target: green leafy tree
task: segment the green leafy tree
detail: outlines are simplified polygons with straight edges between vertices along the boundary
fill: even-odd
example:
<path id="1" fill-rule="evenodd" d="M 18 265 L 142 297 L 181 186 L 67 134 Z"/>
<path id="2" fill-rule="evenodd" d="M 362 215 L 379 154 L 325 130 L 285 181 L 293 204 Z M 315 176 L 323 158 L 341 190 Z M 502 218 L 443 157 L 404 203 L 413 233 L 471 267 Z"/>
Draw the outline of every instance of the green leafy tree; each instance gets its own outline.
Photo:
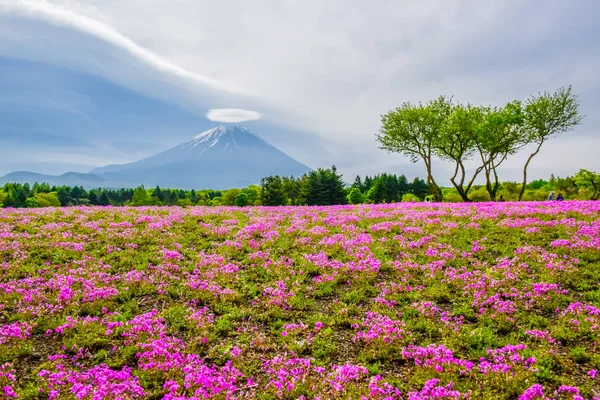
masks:
<path id="1" fill-rule="evenodd" d="M 239 193 L 238 194 L 235 199 L 235 204 L 233 205 L 240 207 L 244 207 L 248 205 L 249 204 L 248 195 L 244 192 L 243 191 Z"/>
<path id="2" fill-rule="evenodd" d="M 520 191 L 519 184 L 515 182 L 504 182 L 500 185 L 502 185 L 502 193 L 506 201 L 507 200 L 517 200 Z"/>
<path id="3" fill-rule="evenodd" d="M 403 202 L 416 202 L 421 200 L 416 196 L 415 195 L 410 193 L 405 193 L 407 194 L 404 194 L 401 200 Z"/>
<path id="4" fill-rule="evenodd" d="M 2 203 L 4 208 L 12 208 L 17 206 L 15 201 L 11 193 L 6 193 L 6 194 L 3 199 Z"/>
<path id="5" fill-rule="evenodd" d="M 520 102 L 514 101 L 500 108 L 483 108 L 483 120 L 477 127 L 474 137 L 474 143 L 480 159 L 486 181 L 486 189 L 489 195 L 490 201 L 495 201 L 500 184 L 498 172 L 498 168 L 508 157 L 517 153 L 526 143 L 526 138 L 524 126 L 524 113 Z"/>
<path id="6" fill-rule="evenodd" d="M 490 201 L 490 196 L 485 187 L 479 187 L 471 192 L 470 197 L 471 201 L 480 202 L 485 202 Z"/>
<path id="7" fill-rule="evenodd" d="M 131 205 L 136 206 L 142 206 L 147 205 L 149 201 L 149 197 L 147 192 L 143 185 L 138 187 L 134 190 L 133 196 L 131 201 Z"/>
<path id="8" fill-rule="evenodd" d="M 361 204 L 364 202 L 364 198 L 359 188 L 357 187 L 352 187 L 347 197 L 350 204 Z"/>
<path id="9" fill-rule="evenodd" d="M 527 184 L 527 170 L 531 161 L 540 151 L 544 143 L 554 136 L 558 134 L 570 131 L 580 124 L 584 116 L 579 113 L 579 104 L 577 96 L 573 94 L 571 86 L 567 88 L 562 87 L 553 93 L 544 92 L 532 97 L 527 101 L 524 112 L 525 127 L 527 131 L 527 144 L 535 145 L 535 150 L 530 154 L 525 163 L 523 170 L 523 180 L 519 200 L 521 200 Z"/>
<path id="10" fill-rule="evenodd" d="M 224 193 L 222 197 L 223 201 L 222 202 L 223 205 L 231 206 L 235 205 L 236 200 L 237 196 L 241 193 L 240 189 L 233 188 L 226 191 Z"/>
<path id="11" fill-rule="evenodd" d="M 39 204 L 35 197 L 30 197 L 26 199 L 25 203 L 25 207 L 30 208 L 38 208 L 39 206 Z"/>
<path id="12" fill-rule="evenodd" d="M 442 201 L 442 193 L 433 176 L 432 167 L 433 158 L 446 120 L 452 110 L 450 105 L 451 101 L 447 98 L 442 96 L 436 100 L 423 104 L 414 105 L 408 102 L 404 103 L 396 109 L 382 116 L 382 125 L 377 139 L 381 144 L 380 148 L 389 152 L 400 153 L 410 158 L 411 162 L 416 162 L 420 159 L 425 163 L 427 174 L 427 181 L 431 188 L 435 201 Z"/>
<path id="13" fill-rule="evenodd" d="M 375 204 L 384 203 L 386 199 L 385 198 L 385 191 L 384 184 L 382 180 L 378 178 L 376 178 L 373 185 L 367 193 L 366 197 L 370 200 L 370 202 Z"/>
<path id="14" fill-rule="evenodd" d="M 476 150 L 475 141 L 476 133 L 483 118 L 483 113 L 481 109 L 470 105 L 452 104 L 448 103 L 447 107 L 450 110 L 442 125 L 440 132 L 433 145 L 436 154 L 442 159 L 450 161 L 454 163 L 454 172 L 450 180 L 458 193 L 464 201 L 470 201 L 468 194 L 478 174 L 483 170 L 483 165 L 476 168 L 470 179 L 467 176 L 468 174 L 464 163 L 472 158 Z"/>
<path id="15" fill-rule="evenodd" d="M 548 181 L 544 179 L 536 179 L 526 185 L 526 188 L 529 189 L 533 190 L 537 190 L 549 184 L 549 181 Z M 555 179 L 552 177 L 551 175 L 551 179 Z"/>
<path id="16" fill-rule="evenodd" d="M 595 172 L 584 169 L 582 169 L 574 176 L 574 180 L 577 185 L 578 186 L 583 188 L 590 189 L 591 193 L 591 200 L 600 200 L 600 174 Z"/>
<path id="17" fill-rule="evenodd" d="M 56 192 L 52 192 L 48 193 L 39 193 L 35 195 L 35 199 L 36 199 L 39 205 L 39 207 L 60 207 L 61 205 Z"/>
<path id="18" fill-rule="evenodd" d="M 248 205 L 258 205 L 260 196 L 260 190 L 261 190 L 260 186 L 254 185 L 250 185 L 249 187 L 242 189 L 242 193 L 246 194 L 248 198 Z"/>

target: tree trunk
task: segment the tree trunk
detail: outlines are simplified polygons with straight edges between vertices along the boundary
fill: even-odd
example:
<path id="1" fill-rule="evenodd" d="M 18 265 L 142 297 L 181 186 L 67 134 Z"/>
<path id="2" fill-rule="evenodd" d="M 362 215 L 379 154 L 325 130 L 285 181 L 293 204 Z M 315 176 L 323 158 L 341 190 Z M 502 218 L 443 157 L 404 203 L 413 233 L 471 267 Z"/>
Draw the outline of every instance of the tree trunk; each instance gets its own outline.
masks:
<path id="1" fill-rule="evenodd" d="M 490 197 L 490 201 L 496 201 L 496 196 L 499 186 L 499 182 L 498 175 L 496 169 L 497 166 L 492 163 L 491 162 L 491 166 L 490 170 L 486 170 L 486 188 Z M 493 172 L 494 176 L 494 180 L 493 185 L 490 178 L 490 171 Z"/>
<path id="2" fill-rule="evenodd" d="M 442 202 L 443 198 L 441 190 L 433 178 L 433 177 L 429 172 L 428 175 L 428 182 L 431 188 L 431 190 L 433 197 L 433 201 L 436 202 Z"/>
<path id="3" fill-rule="evenodd" d="M 432 170 L 430 158 L 428 163 L 427 158 L 424 157 L 427 173 L 427 182 L 431 189 L 432 194 L 434 203 L 435 202 L 442 202 L 443 198 L 441 190 L 435 181 L 432 174 Z"/>
<path id="4" fill-rule="evenodd" d="M 463 189 L 464 177 L 464 171 L 462 175 L 460 184 L 456 184 L 456 178 L 458 174 L 460 163 L 456 160 L 454 173 L 450 179 L 451 182 L 456 189 L 458 193 L 464 201 L 469 201 L 468 197 L 466 197 L 466 196 Z"/>
<path id="5" fill-rule="evenodd" d="M 523 181 L 521 189 L 519 194 L 518 201 L 521 201 L 525 191 L 525 189 L 527 182 L 527 170 L 528 166 L 531 161 L 539 152 L 544 141 L 545 140 L 541 140 L 535 152 L 532 153 L 528 158 L 524 166 L 523 175 Z"/>
<path id="6" fill-rule="evenodd" d="M 454 179 L 455 178 L 451 178 L 451 182 L 456 189 L 458 193 L 461 197 L 464 202 L 470 202 L 471 200 L 469 199 L 467 194 L 464 189 L 462 185 L 457 184 Z"/>
<path id="7" fill-rule="evenodd" d="M 490 201 L 496 201 L 496 196 L 495 198 L 496 192 L 496 191 L 492 185 L 490 179 L 490 174 L 488 170 L 487 169 L 485 173 L 486 181 L 486 189 L 490 197 Z"/>

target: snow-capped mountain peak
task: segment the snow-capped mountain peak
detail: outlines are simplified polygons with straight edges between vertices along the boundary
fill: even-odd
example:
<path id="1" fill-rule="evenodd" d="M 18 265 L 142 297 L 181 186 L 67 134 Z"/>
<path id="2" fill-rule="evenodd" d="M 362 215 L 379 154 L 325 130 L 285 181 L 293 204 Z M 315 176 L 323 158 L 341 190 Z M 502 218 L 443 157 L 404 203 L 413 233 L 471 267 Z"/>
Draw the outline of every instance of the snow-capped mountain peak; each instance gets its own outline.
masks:
<path id="1" fill-rule="evenodd" d="M 185 150 L 186 153 L 201 154 L 209 150 L 209 149 L 223 151 L 237 151 L 244 152 L 263 147 L 273 148 L 272 146 L 253 133 L 248 129 L 244 127 L 234 126 L 226 126 L 222 125 L 200 133 L 188 141 L 183 143 L 176 147 L 181 150 Z"/>
<path id="2" fill-rule="evenodd" d="M 265 141 L 245 127 L 226 125 L 216 127 L 201 133 L 174 147 L 150 157 L 129 164 L 113 165 L 92 170 L 94 174 L 112 174 L 111 177 L 137 181 L 146 185 L 185 188 L 223 188 L 240 187 L 253 183 L 258 183 L 262 177 L 272 175 L 299 176 L 311 169 L 295 160 Z"/>

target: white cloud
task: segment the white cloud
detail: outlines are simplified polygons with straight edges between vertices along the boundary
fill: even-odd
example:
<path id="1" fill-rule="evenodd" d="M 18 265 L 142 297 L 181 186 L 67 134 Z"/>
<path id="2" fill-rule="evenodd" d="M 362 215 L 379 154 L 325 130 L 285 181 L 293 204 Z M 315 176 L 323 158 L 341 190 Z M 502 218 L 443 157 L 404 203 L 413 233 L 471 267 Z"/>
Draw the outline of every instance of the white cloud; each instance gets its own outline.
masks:
<path id="1" fill-rule="evenodd" d="M 38 18 L 50 23 L 75 29 L 86 33 L 125 50 L 140 60 L 163 72 L 181 77 L 197 84 L 212 86 L 217 89 L 232 92 L 240 92 L 235 89 L 203 75 L 192 73 L 187 70 L 167 61 L 156 54 L 140 46 L 130 39 L 104 23 L 57 6 L 44 0 L 20 0 L 16 1 L 4 0 L 0 3 L 0 13 L 11 14 L 29 18 Z"/>
<path id="2" fill-rule="evenodd" d="M 66 34 L 64 47 L 45 45 L 46 37 L 27 43 L 6 41 L 9 27 L 3 32 L 0 20 L 0 52 L 20 51 L 27 46 L 40 42 L 38 52 L 65 51 L 57 59 L 68 58 L 79 51 L 83 55 L 76 61 L 95 71 L 108 64 L 102 71 L 123 83 L 149 91 L 168 100 L 175 98 L 186 107 L 194 103 L 203 112 L 209 107 L 235 107 L 262 111 L 270 121 L 284 123 L 305 131 L 315 132 L 328 139 L 336 157 L 364 167 L 363 172 L 375 173 L 400 156 L 389 156 L 378 150 L 373 137 L 379 126 L 379 115 L 405 101 L 424 101 L 442 94 L 455 95 L 458 100 L 494 104 L 572 83 L 581 96 L 583 112 L 589 114 L 581 128 L 570 137 L 574 156 L 564 155 L 561 164 L 568 165 L 587 149 L 586 139 L 576 136 L 597 131 L 600 119 L 594 111 L 600 104 L 600 81 L 596 72 L 600 59 L 599 30 L 596 19 L 600 6 L 596 0 L 582 0 L 574 4 L 558 1 L 550 2 L 540 9 L 538 0 L 504 0 L 480 2 L 466 2 L 458 0 L 420 0 L 353 2 L 350 6 L 346 0 L 288 2 L 229 0 L 55 0 L 51 1 L 0 0 L 0 9 L 22 17 L 42 19 L 56 25 L 73 28 L 99 38 L 178 82 L 175 88 L 155 87 L 158 75 L 151 75 L 138 85 L 140 65 L 127 69 L 129 62 L 115 63 L 122 55 L 112 53 L 89 61 L 89 48 L 72 46 Z M 230 96 L 216 100 L 194 87 L 211 88 L 211 96 Z M 336 142 L 342 142 L 356 152 L 345 152 Z M 539 155 L 540 166 L 554 155 Z M 239 97 L 230 93 L 252 93 L 255 97 Z M 590 160 L 590 168 L 600 168 L 597 160 Z M 337 161 L 327 158 L 322 163 Z"/>
<path id="3" fill-rule="evenodd" d="M 258 112 L 241 109 L 211 109 L 206 113 L 206 117 L 210 120 L 215 122 L 234 123 L 238 123 L 248 121 L 253 121 L 261 119 L 262 115 Z"/>

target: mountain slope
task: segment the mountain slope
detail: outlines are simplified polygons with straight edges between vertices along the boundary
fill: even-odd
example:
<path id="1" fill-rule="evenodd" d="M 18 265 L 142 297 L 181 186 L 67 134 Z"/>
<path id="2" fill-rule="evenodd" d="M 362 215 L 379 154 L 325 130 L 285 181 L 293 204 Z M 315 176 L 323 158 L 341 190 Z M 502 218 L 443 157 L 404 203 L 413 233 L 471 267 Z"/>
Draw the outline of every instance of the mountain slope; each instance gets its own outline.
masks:
<path id="1" fill-rule="evenodd" d="M 0 184 L 7 182 L 29 183 L 46 182 L 52 185 L 82 186 L 86 188 L 104 187 L 117 188 L 138 186 L 143 184 L 147 187 L 161 186 L 166 188 L 195 189 L 226 189 L 260 183 L 261 178 L 269 175 L 300 176 L 310 171 L 309 167 L 295 160 L 268 143 L 246 128 L 234 126 L 220 126 L 202 133 L 179 145 L 150 157 L 132 163 L 96 168 L 85 174 L 71 172 L 56 176 L 22 171 L 12 173 L 0 178 Z"/>
<path id="2" fill-rule="evenodd" d="M 7 183 L 28 183 L 32 184 L 36 182 L 41 183 L 43 182 L 52 185 L 82 186 L 88 188 L 104 187 L 108 185 L 104 178 L 93 174 L 87 174 L 70 172 L 60 175 L 53 175 L 43 174 L 25 171 L 17 171 L 8 174 L 0 178 L 0 185 Z"/>
<path id="3" fill-rule="evenodd" d="M 156 155 L 129 164 L 113 165 L 94 169 L 89 173 L 101 176 L 108 182 L 117 182 L 122 185 L 128 182 L 150 186 L 159 185 L 165 187 L 190 188 L 205 188 L 222 189 L 245 186 L 258 183 L 262 177 L 275 174 L 284 176 L 293 175 L 298 176 L 308 172 L 310 168 L 288 156 L 256 135 L 246 128 L 234 126 L 220 126 L 197 135 L 188 141 Z"/>

